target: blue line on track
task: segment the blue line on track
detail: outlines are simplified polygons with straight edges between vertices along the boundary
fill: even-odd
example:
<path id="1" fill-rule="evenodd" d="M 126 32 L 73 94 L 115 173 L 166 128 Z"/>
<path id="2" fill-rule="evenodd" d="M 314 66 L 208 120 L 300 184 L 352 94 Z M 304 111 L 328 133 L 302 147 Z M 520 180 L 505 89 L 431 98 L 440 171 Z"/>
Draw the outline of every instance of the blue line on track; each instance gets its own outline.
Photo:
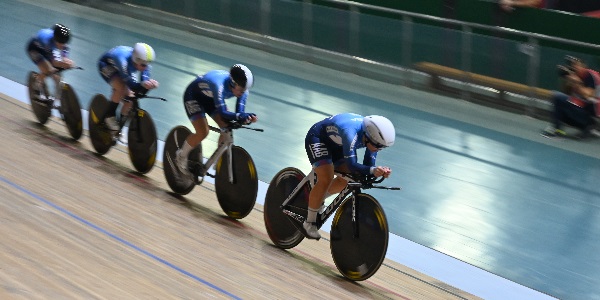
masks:
<path id="1" fill-rule="evenodd" d="M 0 180 L 30 196 L 64 213 L 86 225 L 87 225 L 100 232 L 137 251 L 171 268 L 205 285 L 230 297 L 234 299 L 241 299 L 241 298 L 187 271 L 151 253 L 116 235 L 92 223 L 73 213 L 50 201 L 45 199 L 38 195 L 12 182 L 5 178 L 0 176 Z"/>

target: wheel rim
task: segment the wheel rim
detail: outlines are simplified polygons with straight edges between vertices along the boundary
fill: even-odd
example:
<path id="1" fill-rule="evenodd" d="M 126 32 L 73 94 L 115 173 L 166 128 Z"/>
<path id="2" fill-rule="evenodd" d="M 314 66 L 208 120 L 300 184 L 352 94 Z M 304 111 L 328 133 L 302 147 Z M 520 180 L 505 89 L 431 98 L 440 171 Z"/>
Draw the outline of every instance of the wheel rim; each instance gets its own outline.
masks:
<path id="1" fill-rule="evenodd" d="M 64 84 L 62 93 L 63 97 L 61 105 L 64 118 L 67 127 L 73 139 L 77 140 L 81 137 L 83 130 L 81 112 L 81 108 L 77 97 L 70 85 Z"/>
<path id="2" fill-rule="evenodd" d="M 113 144 L 113 140 L 111 132 L 106 129 L 103 124 L 103 117 L 108 107 L 108 100 L 102 95 L 98 93 L 93 99 L 90 105 L 88 123 L 91 142 L 94 148 L 98 154 L 103 155 L 109 151 Z"/>
<path id="3" fill-rule="evenodd" d="M 258 179 L 255 165 L 249 154 L 242 148 L 237 146 L 233 146 L 232 151 L 232 167 L 234 181 L 230 183 L 228 172 L 229 161 L 227 152 L 220 158 L 216 166 L 215 187 L 217 198 L 222 209 L 229 217 L 237 219 L 243 218 L 249 214 L 255 205 L 258 188 Z"/>
<path id="4" fill-rule="evenodd" d="M 383 210 L 379 203 L 371 196 L 366 194 L 359 194 L 356 196 L 357 202 L 356 213 L 357 227 L 355 227 L 352 221 L 352 200 L 348 199 L 337 211 L 332 224 L 330 245 L 333 259 L 339 271 L 347 278 L 354 281 L 359 281 L 364 280 L 372 276 L 379 268 L 384 260 L 387 249 L 389 235 L 386 218 Z"/>
<path id="5" fill-rule="evenodd" d="M 156 131 L 154 125 L 151 115 L 147 111 L 140 109 L 135 117 L 131 120 L 128 133 L 128 146 L 130 159 L 136 170 L 141 173 L 146 173 L 150 171 L 154 165 L 156 159 L 157 145 Z"/>
<path id="6" fill-rule="evenodd" d="M 177 126 L 170 131 L 166 139 L 163 152 L 163 171 L 168 184 L 172 191 L 178 194 L 184 195 L 189 193 L 195 186 L 194 182 L 190 181 L 186 183 L 178 181 L 175 174 L 176 170 L 174 165 L 176 152 L 181 146 L 191 132 L 186 126 Z M 190 157 L 192 158 L 195 150 L 190 153 Z M 195 155 L 199 155 L 197 151 Z"/>
<path id="7" fill-rule="evenodd" d="M 37 119 L 40 124 L 46 124 L 51 114 L 51 109 L 52 109 L 51 105 L 44 105 L 40 104 L 37 100 L 41 96 L 41 91 L 35 89 L 34 86 L 35 81 L 38 74 L 35 72 L 30 72 L 28 80 L 28 89 L 31 106 L 33 112 Z"/>
<path id="8" fill-rule="evenodd" d="M 298 229 L 299 223 L 292 220 L 282 212 L 281 205 L 299 183 L 305 176 L 301 171 L 295 168 L 285 168 L 275 175 L 270 184 L 266 195 L 264 209 L 264 220 L 267 232 L 274 244 L 281 248 L 286 249 L 292 248 L 299 244 L 304 238 L 304 235 Z M 293 206 L 289 209 L 297 214 L 306 215 L 308 204 L 308 196 L 311 188 L 307 185 L 299 192 L 297 197 L 292 201 L 290 201 Z"/>

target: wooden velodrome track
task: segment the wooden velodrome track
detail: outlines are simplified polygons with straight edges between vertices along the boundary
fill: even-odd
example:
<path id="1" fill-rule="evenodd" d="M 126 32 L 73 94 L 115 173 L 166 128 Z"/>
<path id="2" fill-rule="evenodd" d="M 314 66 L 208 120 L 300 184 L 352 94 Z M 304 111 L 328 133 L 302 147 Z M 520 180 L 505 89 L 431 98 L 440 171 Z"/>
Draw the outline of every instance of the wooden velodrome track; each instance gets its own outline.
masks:
<path id="1" fill-rule="evenodd" d="M 149 174 L 139 175 L 134 172 L 124 148 L 114 148 L 104 157 L 95 156 L 86 133 L 79 142 L 72 141 L 61 120 L 53 117 L 45 126 L 38 125 L 28 105 L 0 94 L 3 109 L 0 114 L 2 148 L 0 146 L 0 235 L 0 299 L 197 299 L 220 298 L 269 299 L 295 298 L 300 299 L 477 299 L 471 295 L 387 259 L 377 273 L 367 281 L 356 283 L 345 280 L 338 272 L 331 258 L 327 239 L 318 242 L 306 240 L 294 249 L 283 251 L 273 246 L 264 229 L 262 207 L 258 205 L 248 217 L 238 221 L 228 219 L 221 211 L 211 185 L 206 183 L 185 197 L 170 194 L 159 163 Z"/>

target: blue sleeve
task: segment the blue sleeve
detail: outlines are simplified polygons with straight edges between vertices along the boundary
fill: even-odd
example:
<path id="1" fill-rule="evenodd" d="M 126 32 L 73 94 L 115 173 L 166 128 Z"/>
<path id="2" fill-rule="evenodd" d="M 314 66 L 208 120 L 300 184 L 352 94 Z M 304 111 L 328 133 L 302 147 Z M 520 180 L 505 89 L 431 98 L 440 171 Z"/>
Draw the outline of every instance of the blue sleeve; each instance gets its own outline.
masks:
<path id="1" fill-rule="evenodd" d="M 372 152 L 367 148 L 366 147 L 363 161 L 363 165 L 365 165 L 371 167 L 375 166 L 375 163 L 378 151 Z"/>
<path id="2" fill-rule="evenodd" d="M 138 90 L 141 88 L 141 84 L 129 73 L 128 68 L 128 64 L 126 60 L 126 59 L 118 57 L 113 57 L 113 61 L 115 62 L 115 66 L 119 71 L 119 75 L 125 82 L 128 87 L 132 90 Z"/>
<path id="3" fill-rule="evenodd" d="M 151 66 L 148 66 L 141 74 L 141 81 L 149 81 L 147 80 L 151 79 Z"/>
<path id="4" fill-rule="evenodd" d="M 243 113 L 245 112 L 245 108 L 246 100 L 248 96 L 248 92 L 247 91 L 238 98 L 237 97 L 236 108 L 236 113 Z"/>
<path id="5" fill-rule="evenodd" d="M 227 121 L 231 121 L 236 120 L 236 113 L 235 113 L 228 111 L 226 104 L 224 100 L 223 91 L 224 87 L 222 86 L 217 85 L 213 83 L 210 83 L 210 84 L 213 94 L 215 106 L 217 112 L 223 119 Z"/>
<path id="6" fill-rule="evenodd" d="M 349 169 L 353 173 L 358 173 L 363 175 L 367 175 L 371 174 L 370 170 L 370 166 L 361 164 L 357 162 L 356 146 L 357 142 L 358 136 L 356 132 L 349 132 L 343 131 L 342 135 L 343 143 L 343 152 L 345 163 Z"/>

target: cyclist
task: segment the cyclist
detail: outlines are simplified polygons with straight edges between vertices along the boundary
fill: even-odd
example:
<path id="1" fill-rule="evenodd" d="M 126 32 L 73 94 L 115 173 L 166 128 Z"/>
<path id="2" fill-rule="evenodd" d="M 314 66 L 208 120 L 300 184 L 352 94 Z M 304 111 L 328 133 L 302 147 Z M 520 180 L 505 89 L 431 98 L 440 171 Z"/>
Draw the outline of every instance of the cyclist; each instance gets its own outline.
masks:
<path id="1" fill-rule="evenodd" d="M 305 139 L 305 148 L 310 162 L 316 175 L 316 184 L 311 178 L 311 184 L 315 183 L 309 195 L 308 214 L 303 226 L 308 238 L 319 239 L 320 235 L 315 222 L 318 213 L 326 197 L 338 193 L 347 185 L 347 181 L 341 177 L 334 178 L 334 170 L 342 172 L 388 177 L 392 171 L 389 167 L 375 165 L 376 157 L 379 150 L 393 145 L 395 141 L 395 130 L 391 121 L 384 117 L 375 115 L 364 117 L 360 115 L 351 113 L 344 113 L 329 117 L 313 125 L 308 132 Z M 356 149 L 366 148 L 362 164 L 358 163 Z"/>
<path id="2" fill-rule="evenodd" d="M 119 126 L 116 119 L 116 111 L 121 100 L 127 96 L 131 96 L 135 92 L 157 88 L 160 84 L 155 80 L 150 78 L 151 74 L 151 67 L 150 63 L 155 60 L 155 53 L 152 47 L 145 43 L 136 43 L 133 48 L 126 46 L 116 46 L 101 56 L 98 63 L 98 69 L 102 78 L 112 87 L 112 93 L 107 111 L 104 117 L 105 126 L 112 131 L 119 131 Z M 126 114 L 131 105 L 130 103 L 123 106 L 121 112 L 122 115 Z"/>
<path id="3" fill-rule="evenodd" d="M 245 105 L 249 94 L 249 90 L 253 85 L 254 80 L 252 72 L 244 65 L 240 64 L 236 64 L 231 67 L 229 71 L 223 70 L 213 70 L 203 75 L 199 75 L 194 81 L 189 84 L 184 94 L 183 99 L 184 106 L 188 117 L 192 123 L 195 133 L 189 135 L 181 147 L 176 153 L 176 164 L 180 173 L 190 178 L 191 174 L 188 168 L 188 156 L 192 149 L 202 142 L 208 134 L 209 130 L 206 114 L 208 114 L 217 124 L 221 128 L 225 128 L 231 120 L 244 124 L 256 122 L 259 118 L 253 113 L 245 113 Z M 228 111 L 226 104 L 224 100 L 232 97 L 237 97 L 235 113 Z"/>
<path id="4" fill-rule="evenodd" d="M 56 69 L 68 69 L 75 66 L 74 62 L 68 58 L 69 48 L 67 45 L 70 39 L 70 29 L 62 24 L 56 24 L 51 28 L 47 28 L 39 30 L 34 37 L 29 40 L 27 47 L 27 52 L 31 60 L 38 66 L 40 73 L 37 77 L 36 85 L 41 88 L 46 77 L 51 75 L 58 86 L 60 79 L 60 75 L 55 73 Z M 44 91 L 47 97 L 49 92 Z"/>

